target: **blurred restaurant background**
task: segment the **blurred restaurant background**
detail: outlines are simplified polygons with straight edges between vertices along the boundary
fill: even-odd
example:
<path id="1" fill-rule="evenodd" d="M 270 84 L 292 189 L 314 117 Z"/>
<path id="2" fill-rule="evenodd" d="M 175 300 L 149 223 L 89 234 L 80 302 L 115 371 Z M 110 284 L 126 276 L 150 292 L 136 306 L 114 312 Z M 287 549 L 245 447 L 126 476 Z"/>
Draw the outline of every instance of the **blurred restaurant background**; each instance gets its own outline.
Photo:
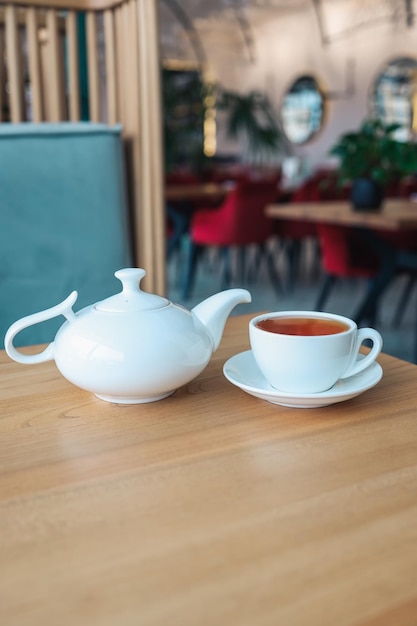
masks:
<path id="1" fill-rule="evenodd" d="M 203 81 L 216 87 L 217 106 L 205 110 L 205 153 L 213 156 L 200 163 L 189 154 L 187 171 L 204 180 L 225 180 L 237 186 L 240 176 L 260 180 L 277 175 L 278 187 L 274 202 L 291 203 L 341 200 L 349 197 L 348 185 L 338 184 L 339 158 L 330 152 L 342 135 L 358 130 L 366 119 L 376 118 L 387 124 L 398 124 L 393 136 L 399 141 L 414 142 L 417 125 L 417 59 L 415 55 L 415 7 L 413 2 L 380 1 L 324 0 L 261 0 L 248 2 L 161 2 L 161 53 L 166 70 L 184 80 L 199 66 Z M 314 225 L 275 220 L 269 242 L 279 279 L 271 278 L 266 264 L 261 265 L 249 285 L 253 295 L 253 304 L 244 306 L 248 310 L 315 309 L 323 282 L 323 236 Z M 196 201 L 200 214 L 190 205 L 191 216 L 178 254 L 170 256 L 168 285 L 172 297 L 190 307 L 223 284 L 236 286 L 243 278 L 238 246 L 234 246 L 231 260 L 219 254 L 222 230 L 230 228 L 227 211 L 210 211 L 210 202 L 201 198 Z M 403 297 L 413 278 L 402 275 L 395 278 L 382 297 L 375 323 L 384 335 L 385 350 L 409 360 L 414 360 L 413 344 L 415 317 L 412 288 L 410 301 Z M 335 286 L 323 308 L 352 316 L 371 279 L 360 245 L 350 242 L 351 267 L 341 268 L 341 278 Z M 417 180 L 412 170 L 405 175 L 395 173 L 385 185 L 385 194 L 390 197 L 412 198 L 417 189 Z M 204 245 L 205 260 L 199 262 L 192 289 L 184 283 L 184 264 L 189 263 L 189 227 L 191 223 L 191 237 Z M 169 183 L 181 178 L 181 161 L 179 157 L 176 167 L 167 162 Z M 239 208 L 252 237 L 257 237 L 243 206 Z M 270 131 L 270 136 L 256 135 L 255 122 Z M 230 241 L 245 241 L 246 233 L 229 233 Z M 175 120 L 168 105 L 165 110 L 165 122 L 167 126 Z M 188 211 L 185 198 L 174 207 L 184 214 Z M 415 232 L 409 232 L 407 245 L 416 246 Z M 335 255 L 343 256 L 343 245 L 338 240 Z M 231 262 L 229 276 L 224 277 L 224 265 Z M 246 261 L 246 278 L 251 271 L 251 258 Z M 182 13 L 176 11 L 174 5 L 181 5 Z"/>
<path id="2" fill-rule="evenodd" d="M 236 314 L 248 311 L 321 308 L 352 316 L 380 271 L 382 258 L 355 229 L 346 225 L 330 229 L 307 220 L 277 219 L 265 213 L 269 205 L 350 202 L 355 180 L 372 178 L 382 195 L 382 209 L 390 200 L 412 203 L 417 199 L 417 53 L 416 0 L 124 0 L 120 1 L 50 0 L 20 3 L 0 0 L 0 47 L 3 59 L 0 70 L 0 160 L 2 261 L 0 319 L 2 336 L 14 319 L 58 303 L 73 289 L 79 290 L 79 307 L 116 292 L 119 287 L 112 274 L 122 264 L 136 264 L 148 271 L 143 286 L 190 308 L 205 297 L 226 287 L 245 286 L 252 292 L 252 304 L 236 308 Z M 415 362 L 417 318 L 415 283 L 417 265 L 414 261 L 391 276 L 367 322 L 374 324 L 384 336 L 384 351 Z M 389 253 L 399 250 L 417 254 L 416 228 L 381 235 Z M 30 337 L 22 334 L 22 344 L 49 341 L 59 325 L 57 320 Z"/>

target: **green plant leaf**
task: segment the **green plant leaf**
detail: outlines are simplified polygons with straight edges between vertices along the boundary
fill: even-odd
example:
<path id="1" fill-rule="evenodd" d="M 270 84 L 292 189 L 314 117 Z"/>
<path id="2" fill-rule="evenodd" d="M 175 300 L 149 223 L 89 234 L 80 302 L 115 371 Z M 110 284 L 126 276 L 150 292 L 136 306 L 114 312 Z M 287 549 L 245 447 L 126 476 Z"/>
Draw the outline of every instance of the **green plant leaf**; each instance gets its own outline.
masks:
<path id="1" fill-rule="evenodd" d="M 358 131 L 344 133 L 330 150 L 330 154 L 338 157 L 340 162 L 340 179 L 343 183 L 360 177 L 369 178 L 383 184 L 410 174 L 417 173 L 417 145 L 413 142 L 399 142 L 392 136 L 401 126 L 397 124 L 386 124 L 378 119 L 365 119 Z"/>

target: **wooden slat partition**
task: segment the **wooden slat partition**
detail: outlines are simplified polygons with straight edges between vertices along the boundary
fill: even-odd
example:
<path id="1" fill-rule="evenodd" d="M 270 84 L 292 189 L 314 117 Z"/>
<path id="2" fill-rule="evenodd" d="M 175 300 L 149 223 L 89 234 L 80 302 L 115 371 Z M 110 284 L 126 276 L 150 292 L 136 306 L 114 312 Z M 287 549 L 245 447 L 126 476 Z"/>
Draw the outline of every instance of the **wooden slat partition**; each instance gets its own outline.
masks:
<path id="1" fill-rule="evenodd" d="M 27 33 L 28 43 L 28 49 L 30 53 L 28 56 L 28 63 L 31 88 L 32 121 L 37 122 L 41 122 L 44 116 L 43 109 L 44 111 L 42 84 L 41 67 L 39 47 L 38 36 L 38 32 L 37 13 L 34 7 L 29 7 L 26 12 Z"/>
<path id="2" fill-rule="evenodd" d="M 19 37 L 16 6 L 8 4 L 5 11 L 6 43 L 6 48 L 8 63 L 8 69 L 10 101 L 10 113 L 11 121 L 17 123 L 24 120 L 24 108 L 23 110 L 24 95 L 21 48 L 19 42 Z"/>
<path id="3" fill-rule="evenodd" d="M 117 75 L 116 71 L 117 63 L 117 55 L 115 37 L 115 14 L 113 10 L 106 10 L 104 13 L 104 36 L 106 44 L 105 49 L 105 55 L 107 72 L 106 77 L 107 109 L 108 124 L 115 124 L 118 118 L 117 80 Z"/>
<path id="4" fill-rule="evenodd" d="M 79 63 L 78 34 L 77 15 L 75 11 L 70 11 L 67 16 L 67 47 L 68 69 L 69 109 L 69 119 L 74 122 L 79 121 L 80 119 L 80 86 Z"/>
<path id="5" fill-rule="evenodd" d="M 101 118 L 100 113 L 100 96 L 99 73 L 98 51 L 97 42 L 97 33 L 96 14 L 92 11 L 87 12 L 87 53 L 89 104 L 89 110 L 90 120 L 94 122 L 99 122 Z"/>
<path id="6" fill-rule="evenodd" d="M 5 74 L 5 66 L 3 62 L 0 65 L 0 122 L 2 122 L 4 118 L 5 94 L 5 87 L 6 83 Z M 4 48 L 5 44 L 4 41 L 4 24 L 0 24 L 0 57 L 3 58 L 4 52 Z"/>
<path id="7" fill-rule="evenodd" d="M 155 98 L 154 93 L 161 93 L 161 82 L 158 42 L 157 38 L 148 38 L 146 31 L 153 32 L 158 31 L 158 15 L 156 2 L 145 0 L 138 0 L 139 48 L 139 105 L 138 109 L 140 116 L 139 125 L 142 129 L 142 136 L 139 144 L 142 151 L 143 183 L 143 202 L 152 211 L 154 207 L 163 206 L 163 169 L 161 165 L 162 149 L 159 153 L 151 147 L 162 144 L 162 108 L 161 97 Z M 152 269 L 157 285 L 164 281 L 164 267 L 157 261 L 161 257 L 165 257 L 165 237 L 161 237 L 165 224 L 164 212 L 156 210 L 152 217 L 147 212 L 143 213 L 150 223 L 150 227 L 152 238 L 149 247 L 153 252 L 154 263 Z"/>
<path id="8" fill-rule="evenodd" d="M 129 192 L 132 208 L 132 230 L 135 247 L 135 264 L 146 269 L 145 289 L 162 294 L 166 292 L 165 263 L 165 229 L 159 48 L 158 43 L 158 0 L 4 0 L 0 0 L 0 7 L 4 7 L 4 20 L 0 27 L 0 51 L 3 32 L 7 57 L 7 66 L 4 78 L 0 75 L 0 86 L 8 81 L 8 91 L 3 89 L 0 98 L 0 121 L 20 122 L 25 121 L 46 122 L 79 121 L 82 116 L 78 18 L 80 12 L 86 15 L 86 34 L 89 117 L 90 121 L 112 124 L 121 123 L 128 157 Z M 29 87 L 30 102 L 26 116 L 25 91 Z"/>
<path id="9" fill-rule="evenodd" d="M 64 108 L 63 78 L 62 57 L 60 46 L 60 41 L 58 29 L 58 18 L 57 13 L 54 9 L 49 9 L 46 14 L 48 34 L 48 39 L 46 45 L 46 55 L 47 69 L 49 81 L 49 120 L 53 122 L 58 122 L 65 119 Z"/>
<path id="10" fill-rule="evenodd" d="M 124 100 L 121 113 L 127 127 L 128 129 L 130 127 L 131 113 L 131 105 L 129 100 L 130 90 L 129 80 L 131 77 L 131 58 L 129 44 L 129 25 L 128 2 L 124 2 L 121 6 L 120 31 L 118 36 L 121 46 L 121 61 L 123 65 L 122 74 L 122 92 L 127 96 Z"/>
<path id="11" fill-rule="evenodd" d="M 117 83 L 118 105 L 118 110 L 120 119 L 126 119 L 126 114 L 127 100 L 121 97 L 121 95 L 127 92 L 126 64 L 125 59 L 125 53 L 123 31 L 123 11 L 121 6 L 117 6 L 114 12 L 115 34 L 115 40 L 116 44 L 115 48 L 116 54 L 116 69 Z"/>

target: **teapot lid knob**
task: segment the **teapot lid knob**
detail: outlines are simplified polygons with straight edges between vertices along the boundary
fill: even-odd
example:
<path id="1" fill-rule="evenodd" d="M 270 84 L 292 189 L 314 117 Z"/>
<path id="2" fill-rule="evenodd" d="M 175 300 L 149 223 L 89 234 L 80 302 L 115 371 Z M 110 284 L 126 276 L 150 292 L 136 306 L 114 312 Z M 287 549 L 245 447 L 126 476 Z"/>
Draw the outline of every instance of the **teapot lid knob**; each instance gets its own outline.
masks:
<path id="1" fill-rule="evenodd" d="M 126 269 L 117 270 L 114 275 L 122 282 L 123 287 L 123 291 L 132 291 L 137 292 L 139 289 L 139 285 L 141 281 L 146 275 L 146 270 L 139 268 L 124 268 Z"/>
<path id="2" fill-rule="evenodd" d="M 170 303 L 166 298 L 153 294 L 142 291 L 140 287 L 140 282 L 146 274 L 146 270 L 139 268 L 125 268 L 115 272 L 115 276 L 122 282 L 123 287 L 121 292 L 102 301 L 97 303 L 95 307 L 98 311 L 113 312 L 121 312 L 146 311 L 158 309 L 166 306 Z"/>

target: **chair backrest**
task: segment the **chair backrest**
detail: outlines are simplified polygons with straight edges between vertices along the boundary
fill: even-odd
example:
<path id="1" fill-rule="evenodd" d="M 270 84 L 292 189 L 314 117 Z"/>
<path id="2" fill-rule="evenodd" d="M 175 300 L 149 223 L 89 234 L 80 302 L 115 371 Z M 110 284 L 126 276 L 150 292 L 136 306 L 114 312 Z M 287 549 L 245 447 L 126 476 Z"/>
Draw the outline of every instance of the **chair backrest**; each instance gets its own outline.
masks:
<path id="1" fill-rule="evenodd" d="M 309 178 L 302 183 L 297 190 L 292 194 L 292 202 L 314 202 L 321 201 L 344 200 L 349 198 L 350 189 L 348 185 L 340 186 L 338 179 L 338 172 L 334 170 L 320 169 Z"/>
<path id="2" fill-rule="evenodd" d="M 265 207 L 275 201 L 278 195 L 277 183 L 277 179 L 273 178 L 269 178 L 264 180 L 243 180 L 238 183 L 237 190 L 236 235 L 238 241 L 242 243 L 261 242 L 265 241 L 272 233 L 273 229 L 273 220 L 269 218 L 265 215 Z"/>
<path id="3" fill-rule="evenodd" d="M 157 3 L 145 0 L 27 0 L 0 0 L 0 57 L 8 61 L 0 64 L 0 123 L 86 121 L 94 123 L 121 124 L 127 165 L 128 181 L 128 197 L 132 214 L 132 228 L 135 247 L 135 264 L 146 269 L 145 288 L 160 293 L 165 292 L 165 230 L 160 82 Z"/>
<path id="4" fill-rule="evenodd" d="M 263 243 L 273 232 L 273 220 L 264 215 L 266 205 L 274 202 L 278 194 L 277 183 L 275 179 L 261 180 L 255 180 L 241 179 L 218 208 L 201 211 L 197 211 L 192 220 L 192 239 L 197 243 L 220 245 L 247 245 L 253 243 Z"/>
<path id="5" fill-rule="evenodd" d="M 128 230 L 128 214 L 120 129 L 99 124 L 81 123 L 27 124 L 0 124 L 0 338 L 1 342 L 10 324 L 24 316 L 50 307 L 62 301 L 75 289 L 80 293 L 75 310 L 120 291 L 120 283 L 114 276 L 115 270 L 132 265 L 132 248 Z M 60 317 L 24 331 L 16 337 L 16 345 L 26 345 L 51 341 L 64 319 Z"/>
<path id="6" fill-rule="evenodd" d="M 379 265 L 377 256 L 369 246 L 366 240 L 362 239 L 361 235 L 349 227 L 321 223 L 317 225 L 317 232 L 320 244 L 322 268 L 329 274 L 341 277 L 367 277 L 375 275 Z"/>

